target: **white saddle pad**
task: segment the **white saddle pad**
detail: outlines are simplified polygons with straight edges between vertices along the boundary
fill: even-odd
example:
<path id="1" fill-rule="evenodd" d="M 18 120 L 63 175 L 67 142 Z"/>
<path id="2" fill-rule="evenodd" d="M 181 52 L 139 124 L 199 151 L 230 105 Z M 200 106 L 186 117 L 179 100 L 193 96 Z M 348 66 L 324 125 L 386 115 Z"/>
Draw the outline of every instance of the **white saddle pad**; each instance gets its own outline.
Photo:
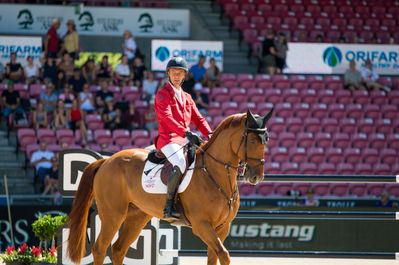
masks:
<path id="1" fill-rule="evenodd" d="M 163 164 L 155 164 L 147 160 L 146 165 L 145 163 L 144 171 L 142 175 L 142 186 L 144 190 L 148 193 L 159 194 L 167 194 L 167 187 L 162 181 L 160 176 L 161 172 L 161 168 L 163 167 Z M 178 189 L 178 193 L 183 193 L 188 186 L 191 180 L 195 165 L 195 158 L 193 162 L 189 167 L 185 176 Z M 148 171 L 149 169 L 150 171 L 147 176 L 144 172 Z"/>

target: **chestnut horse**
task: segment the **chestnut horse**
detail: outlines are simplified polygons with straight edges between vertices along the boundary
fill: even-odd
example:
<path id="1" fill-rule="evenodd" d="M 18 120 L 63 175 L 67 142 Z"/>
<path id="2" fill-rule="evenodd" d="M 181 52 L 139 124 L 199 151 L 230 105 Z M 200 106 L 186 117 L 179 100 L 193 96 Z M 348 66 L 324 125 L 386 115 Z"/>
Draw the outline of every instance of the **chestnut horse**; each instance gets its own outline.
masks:
<path id="1" fill-rule="evenodd" d="M 264 162 L 264 152 L 268 138 L 266 123 L 272 114 L 272 110 L 263 117 L 251 113 L 231 115 L 221 122 L 208 142 L 204 143 L 197 151 L 196 167 L 189 185 L 184 192 L 179 194 L 186 218 L 191 222 L 193 233 L 199 237 L 208 246 L 208 265 L 216 265 L 218 258 L 221 265 L 230 265 L 230 256 L 223 243 L 229 232 L 230 224 L 235 217 L 239 207 L 239 196 L 237 186 L 237 174 L 240 170 L 245 179 L 254 185 L 263 180 Z M 68 255 L 74 263 L 79 264 L 84 254 L 85 246 L 88 211 L 95 197 L 99 216 L 102 222 L 101 231 L 92 249 L 94 265 L 103 264 L 107 249 L 116 233 L 124 222 L 123 228 L 117 240 L 112 246 L 112 257 L 114 265 L 121 265 L 128 248 L 137 238 L 144 227 L 152 217 L 163 219 L 163 207 L 165 200 L 165 194 L 149 194 L 142 189 L 141 178 L 148 151 L 143 149 L 131 149 L 121 151 L 106 159 L 99 160 L 87 166 L 84 171 L 75 197 L 69 218 L 70 224 L 70 230 L 68 248 Z"/>

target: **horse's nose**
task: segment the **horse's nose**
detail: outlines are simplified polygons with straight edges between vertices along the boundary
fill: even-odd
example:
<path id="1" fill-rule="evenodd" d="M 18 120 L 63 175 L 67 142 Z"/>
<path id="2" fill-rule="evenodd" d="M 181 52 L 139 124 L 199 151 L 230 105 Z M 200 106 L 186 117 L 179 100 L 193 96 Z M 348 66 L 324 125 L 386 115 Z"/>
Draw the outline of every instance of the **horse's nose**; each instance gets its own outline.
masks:
<path id="1" fill-rule="evenodd" d="M 253 175 L 250 179 L 250 183 L 252 184 L 256 184 L 258 182 L 259 176 L 257 175 Z"/>

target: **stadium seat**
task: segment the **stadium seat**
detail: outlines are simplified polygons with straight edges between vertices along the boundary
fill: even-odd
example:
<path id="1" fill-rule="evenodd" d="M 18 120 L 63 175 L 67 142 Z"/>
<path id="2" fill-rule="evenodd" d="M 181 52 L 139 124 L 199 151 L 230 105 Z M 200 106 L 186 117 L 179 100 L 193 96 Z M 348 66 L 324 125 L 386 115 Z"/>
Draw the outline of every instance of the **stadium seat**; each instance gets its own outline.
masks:
<path id="1" fill-rule="evenodd" d="M 374 170 L 374 174 L 379 175 L 392 175 L 391 167 L 387 164 L 375 164 L 373 168 Z"/>
<path id="2" fill-rule="evenodd" d="M 333 143 L 331 134 L 327 132 L 318 132 L 315 134 L 315 138 L 317 145 L 317 147 L 324 148 L 328 148 L 332 146 L 332 142 Z"/>
<path id="3" fill-rule="evenodd" d="M 132 143 L 132 139 L 129 131 L 128 130 L 120 129 L 115 129 L 114 131 L 113 129 L 112 136 L 113 140 L 116 145 L 121 146 L 128 145 Z"/>
<path id="4" fill-rule="evenodd" d="M 104 125 L 100 115 L 96 114 L 87 114 L 86 117 L 86 122 L 88 129 L 93 130 L 99 129 L 103 129 L 104 127 Z"/>
<path id="5" fill-rule="evenodd" d="M 272 103 L 278 103 L 283 101 L 283 98 L 281 90 L 277 89 L 266 89 L 268 90 L 264 91 L 265 97 L 266 95 L 267 102 Z"/>
<path id="6" fill-rule="evenodd" d="M 367 184 L 361 183 L 351 183 L 353 184 L 349 184 L 350 196 L 359 197 L 365 197 L 367 195 L 368 191 L 368 189 Z"/>
<path id="7" fill-rule="evenodd" d="M 321 124 L 319 119 L 317 118 L 305 118 L 304 121 L 305 129 L 307 132 L 318 133 L 316 132 L 321 132 Z"/>
<path id="8" fill-rule="evenodd" d="M 208 111 L 208 115 L 213 117 L 217 116 L 221 116 L 222 115 L 222 111 L 221 104 L 218 102 L 210 102 L 209 104 Z"/>
<path id="9" fill-rule="evenodd" d="M 141 94 L 137 86 L 124 86 L 122 89 L 122 95 L 125 101 L 134 101 L 140 99 Z"/>
<path id="10" fill-rule="evenodd" d="M 344 157 L 347 163 L 353 164 L 357 164 L 357 163 L 361 162 L 362 158 L 361 152 L 359 148 L 347 148 L 345 149 L 344 150 Z"/>
<path id="11" fill-rule="evenodd" d="M 39 98 L 41 93 L 46 91 L 46 86 L 41 84 L 31 84 L 29 90 L 30 90 L 30 94 L 31 98 Z"/>
<path id="12" fill-rule="evenodd" d="M 289 156 L 287 148 L 283 147 L 274 147 L 270 149 L 271 158 L 273 162 L 276 162 L 281 163 L 285 162 L 289 160 Z"/>
<path id="13" fill-rule="evenodd" d="M 256 105 L 257 109 L 257 113 L 260 115 L 265 115 L 273 108 L 273 104 L 264 102 L 258 102 Z"/>
<path id="14" fill-rule="evenodd" d="M 364 109 L 365 117 L 375 119 L 377 119 L 381 117 L 381 111 L 379 105 L 373 104 L 368 104 L 364 106 Z"/>
<path id="15" fill-rule="evenodd" d="M 299 147 L 307 148 L 310 147 L 315 146 L 315 143 L 314 134 L 309 132 L 301 132 L 297 134 L 297 143 Z"/>
<path id="16" fill-rule="evenodd" d="M 30 143 L 26 145 L 25 149 L 26 155 L 29 160 L 31 159 L 32 155 L 35 151 L 39 150 L 40 148 L 39 144 L 35 143 Z"/>
<path id="17" fill-rule="evenodd" d="M 374 91 L 370 91 L 370 95 L 372 103 L 378 105 L 382 107 L 384 105 L 388 103 L 388 99 L 389 100 L 385 91 L 377 90 L 372 90 Z"/>
<path id="18" fill-rule="evenodd" d="M 304 125 L 302 119 L 297 117 L 290 117 L 286 119 L 287 123 L 287 131 L 295 133 L 302 132 L 304 131 Z"/>
<path id="19" fill-rule="evenodd" d="M 299 174 L 299 167 L 297 163 L 293 162 L 286 162 L 282 163 L 282 173 L 285 174 Z"/>
<path id="20" fill-rule="evenodd" d="M 293 147 L 289 148 L 289 153 L 290 159 L 292 162 L 299 163 L 307 162 L 307 156 L 306 149 L 301 147 Z"/>
<path id="21" fill-rule="evenodd" d="M 102 145 L 100 144 L 105 144 L 109 145 L 113 143 L 111 131 L 106 129 L 98 129 L 94 131 L 94 139 L 96 143 L 97 144 Z"/>
<path id="22" fill-rule="evenodd" d="M 389 134 L 387 138 L 387 142 L 389 147 L 390 148 L 394 149 L 399 150 L 399 133 L 392 133 L 394 134 Z"/>
<path id="23" fill-rule="evenodd" d="M 280 144 L 281 146 L 287 148 L 294 146 L 296 146 L 296 138 L 294 133 L 290 132 L 282 132 L 279 134 L 279 138 Z"/>
<path id="24" fill-rule="evenodd" d="M 37 139 L 35 130 L 30 128 L 21 128 L 17 131 L 17 135 L 18 143 L 19 145 L 21 150 L 25 150 L 25 149 L 28 144 L 35 144 L 37 143 Z"/>
<path id="25" fill-rule="evenodd" d="M 75 143 L 75 138 L 73 130 L 69 129 L 64 129 L 60 128 L 62 129 L 57 129 L 55 133 L 56 133 L 56 136 L 58 143 L 66 142 L 71 145 Z"/>
<path id="26" fill-rule="evenodd" d="M 344 106 L 345 105 L 341 103 L 335 104 L 333 103 L 328 105 L 328 111 L 330 115 L 331 118 L 340 119 L 345 118 L 346 116 L 346 111 Z"/>
<path id="27" fill-rule="evenodd" d="M 238 108 L 239 108 L 239 112 L 244 113 L 245 111 L 246 113 L 248 109 L 251 110 L 252 113 L 258 113 L 257 108 L 255 103 L 251 102 L 240 102 Z"/>
<path id="28" fill-rule="evenodd" d="M 355 175 L 355 169 L 353 165 L 348 163 L 339 163 L 337 166 L 337 171 L 339 175 Z"/>
<path id="29" fill-rule="evenodd" d="M 361 104 L 350 104 L 346 106 L 346 110 L 349 118 L 353 118 L 355 119 L 362 118 L 364 114 L 363 108 Z"/>
<path id="30" fill-rule="evenodd" d="M 353 147 L 358 148 L 365 148 L 369 146 L 369 143 L 367 135 L 364 133 L 357 133 L 352 135 L 352 143 Z"/>
<path id="31" fill-rule="evenodd" d="M 248 97 L 250 102 L 258 103 L 259 102 L 265 102 L 265 94 L 263 90 L 264 89 L 258 88 L 250 88 L 246 90 L 246 93 Z"/>
<path id="32" fill-rule="evenodd" d="M 349 90 L 345 90 L 341 89 L 343 90 L 337 90 L 336 92 L 337 102 L 343 104 L 343 105 L 352 104 L 354 99 L 353 99 L 352 95 Z"/>
<path id="33" fill-rule="evenodd" d="M 262 196 L 270 196 L 274 195 L 274 188 L 275 184 L 274 183 L 262 182 L 255 186 L 256 194 Z"/>
<path id="34" fill-rule="evenodd" d="M 391 148 L 385 148 L 381 150 L 381 161 L 385 164 L 393 165 L 393 164 L 397 163 L 398 159 L 397 151 L 395 149 Z"/>
<path id="35" fill-rule="evenodd" d="M 223 102 L 221 105 L 222 110 L 225 116 L 227 116 L 238 113 L 239 112 L 238 105 L 236 102 Z"/>
<path id="36" fill-rule="evenodd" d="M 37 137 L 39 141 L 44 141 L 48 144 L 55 144 L 57 140 L 57 139 L 55 135 L 54 130 L 50 129 L 39 128 L 37 131 Z"/>
<path id="37" fill-rule="evenodd" d="M 278 117 L 271 117 L 269 121 L 268 122 L 268 127 L 269 131 L 273 132 L 278 133 L 285 131 L 286 125 L 284 118 Z"/>
<path id="38" fill-rule="evenodd" d="M 312 113 L 313 117 L 321 119 L 327 117 L 328 117 L 328 112 L 327 105 L 322 103 L 316 103 L 311 105 Z"/>
<path id="39" fill-rule="evenodd" d="M 319 184 L 314 184 L 313 187 L 314 191 L 316 196 L 329 196 L 331 194 L 330 189 L 330 184 L 328 183 L 317 183 Z"/>
<path id="40" fill-rule="evenodd" d="M 279 117 L 281 117 L 285 119 L 293 116 L 293 109 L 291 104 L 286 102 L 275 103 L 275 112 L 273 113 Z"/>
<path id="41" fill-rule="evenodd" d="M 332 175 L 337 173 L 335 164 L 331 163 L 321 163 L 318 168 L 319 170 L 319 174 L 326 175 Z"/>
<path id="42" fill-rule="evenodd" d="M 304 163 L 300 163 L 299 167 L 300 169 L 300 173 L 303 174 L 318 174 L 318 169 L 316 164 L 314 163 L 310 163 L 306 162 Z"/>
<path id="43" fill-rule="evenodd" d="M 281 168 L 280 163 L 276 162 L 266 162 L 264 168 L 264 173 L 267 174 L 272 174 L 270 175 L 277 174 L 281 174 Z"/>
<path id="44" fill-rule="evenodd" d="M 247 102 L 248 100 L 248 96 L 246 90 L 247 89 L 241 88 L 231 88 L 229 92 L 231 101 L 236 102 Z"/>
<path id="45" fill-rule="evenodd" d="M 326 158 L 325 155 L 324 149 L 320 147 L 311 147 L 307 149 L 307 150 L 309 161 L 314 163 L 319 164 L 325 161 Z"/>
<path id="46" fill-rule="evenodd" d="M 349 195 L 349 184 L 347 183 L 340 183 L 336 184 L 331 184 L 331 195 L 341 197 L 345 197 Z"/>
<path id="47" fill-rule="evenodd" d="M 134 141 L 139 138 L 148 138 L 149 136 L 149 134 L 147 130 L 141 129 L 135 129 L 137 130 L 132 130 L 131 135 L 132 140 Z"/>
<path id="48" fill-rule="evenodd" d="M 335 118 L 325 118 L 321 120 L 321 124 L 324 132 L 329 133 L 333 133 L 339 131 L 340 126 L 339 128 L 338 120 Z"/>
<path id="49" fill-rule="evenodd" d="M 283 196 L 287 196 L 289 191 L 291 191 L 293 186 L 293 183 L 276 183 L 275 186 L 275 190 L 277 195 Z"/>
<path id="50" fill-rule="evenodd" d="M 367 184 L 368 188 L 368 195 L 374 197 L 380 197 L 381 194 L 384 189 L 385 191 L 386 185 L 387 184 Z"/>
<path id="51" fill-rule="evenodd" d="M 213 101 L 218 102 L 226 102 L 230 100 L 229 90 L 227 88 L 223 87 L 223 88 L 220 87 L 216 87 L 212 89 L 211 98 L 212 96 Z M 228 82 L 230 81 L 225 81 Z"/>
<path id="52" fill-rule="evenodd" d="M 359 119 L 357 123 L 358 123 L 358 128 L 359 132 L 366 134 L 376 133 L 376 129 L 375 125 L 374 120 L 369 118 L 364 118 L 366 119 Z"/>
<path id="53" fill-rule="evenodd" d="M 134 146 L 135 146 L 139 148 L 145 148 L 151 145 L 151 140 L 149 136 L 145 137 L 136 137 L 134 140 Z"/>
<path id="54" fill-rule="evenodd" d="M 399 90 L 392 90 L 388 92 L 388 96 L 390 104 L 395 105 L 399 105 Z M 395 87 L 399 88 L 399 78 L 394 80 L 398 80 L 397 86 Z"/>
<path id="55" fill-rule="evenodd" d="M 376 122 L 376 128 L 378 133 L 384 134 L 386 135 L 392 133 L 394 129 L 394 125 L 392 123 L 390 119 L 377 119 Z"/>
<path id="56" fill-rule="evenodd" d="M 369 91 L 363 90 L 356 90 L 352 92 L 352 94 L 356 104 L 360 104 L 362 105 L 369 104 L 371 102 L 371 98 L 368 92 Z"/>
<path id="57" fill-rule="evenodd" d="M 337 164 L 342 162 L 344 161 L 344 157 L 343 152 L 341 148 L 331 147 L 326 149 L 326 158 L 329 163 Z"/>
<path id="58" fill-rule="evenodd" d="M 381 108 L 382 117 L 385 119 L 393 119 L 397 117 L 399 112 L 398 107 L 396 105 L 390 104 L 392 105 L 382 105 Z"/>
<path id="59" fill-rule="evenodd" d="M 343 133 L 347 133 L 351 135 L 357 133 L 357 125 L 355 119 L 351 118 L 345 118 L 340 120 L 340 126 L 341 130 Z"/>
<path id="60" fill-rule="evenodd" d="M 299 118 L 305 119 L 304 118 L 310 117 L 311 113 L 310 105 L 307 103 L 295 103 L 293 106 L 295 116 Z"/>
<path id="61" fill-rule="evenodd" d="M 254 195 L 255 193 L 255 186 L 248 183 L 240 183 L 238 186 L 240 195 L 243 196 L 247 196 Z"/>
<path id="62" fill-rule="evenodd" d="M 301 97 L 298 90 L 296 89 L 287 89 L 283 91 L 283 93 L 284 101 L 288 103 L 294 104 L 295 103 L 299 103 L 301 101 Z"/>
<path id="63" fill-rule="evenodd" d="M 301 94 L 302 102 L 305 103 L 311 104 L 315 102 L 317 102 L 318 98 L 316 91 L 313 89 L 305 89 L 307 90 L 303 90 L 299 93 Z"/>
<path id="64" fill-rule="evenodd" d="M 336 133 L 334 134 L 333 135 L 333 139 L 335 147 L 343 148 L 347 148 L 345 147 L 350 146 L 350 139 L 348 134 L 346 133 Z"/>

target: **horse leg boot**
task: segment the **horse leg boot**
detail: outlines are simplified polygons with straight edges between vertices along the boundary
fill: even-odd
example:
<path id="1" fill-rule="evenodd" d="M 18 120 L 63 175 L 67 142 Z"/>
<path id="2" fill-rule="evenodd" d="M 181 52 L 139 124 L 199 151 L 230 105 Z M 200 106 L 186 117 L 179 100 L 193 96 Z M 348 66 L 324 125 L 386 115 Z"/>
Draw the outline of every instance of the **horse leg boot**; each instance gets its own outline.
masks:
<path id="1" fill-rule="evenodd" d="M 167 184 L 167 190 L 166 203 L 164 209 L 164 219 L 177 219 L 180 217 L 180 213 L 174 209 L 173 204 L 174 206 L 174 200 L 176 193 L 178 185 L 179 184 L 183 174 L 178 166 L 174 166 L 169 176 Z"/>

